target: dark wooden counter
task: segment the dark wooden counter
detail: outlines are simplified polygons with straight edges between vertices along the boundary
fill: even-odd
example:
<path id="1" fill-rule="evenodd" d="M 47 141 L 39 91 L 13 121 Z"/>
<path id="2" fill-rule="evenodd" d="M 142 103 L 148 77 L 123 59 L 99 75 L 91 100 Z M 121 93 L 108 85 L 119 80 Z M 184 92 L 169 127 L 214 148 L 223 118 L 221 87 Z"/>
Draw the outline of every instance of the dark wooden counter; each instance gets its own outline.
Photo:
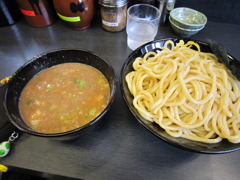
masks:
<path id="1" fill-rule="evenodd" d="M 118 86 L 118 92 L 112 107 L 97 127 L 89 133 L 72 141 L 58 141 L 37 137 L 22 133 L 18 139 L 12 143 L 12 148 L 10 154 L 6 157 L 0 159 L 0 163 L 8 166 L 10 170 L 19 172 L 23 171 L 32 174 L 45 177 L 65 177 L 92 180 L 141 179 L 193 180 L 193 179 L 210 180 L 223 180 L 227 179 L 238 180 L 240 176 L 240 151 L 218 155 L 211 155 L 195 153 L 176 148 L 164 142 L 153 135 L 140 125 L 127 108 L 123 100 Z M 33 28 L 26 25 L 23 21 L 19 21 L 14 25 L 7 27 L 0 28 L 0 79 L 12 74 L 29 59 L 44 52 L 62 48 L 84 49 L 93 52 L 108 61 L 114 68 L 119 78 L 123 62 L 132 51 L 127 46 L 127 38 L 126 31 L 115 33 L 111 33 L 101 29 L 100 20 L 96 19 L 91 27 L 82 31 L 75 31 L 64 27 L 59 20 L 49 27 L 41 28 Z M 200 40 L 213 39 L 223 44 L 231 55 L 240 60 L 239 42 L 240 44 L 240 25 L 236 25 L 208 22 L 205 28 L 199 33 L 191 38 Z M 160 27 L 156 39 L 171 37 L 177 37 L 168 26 L 164 27 Z"/>

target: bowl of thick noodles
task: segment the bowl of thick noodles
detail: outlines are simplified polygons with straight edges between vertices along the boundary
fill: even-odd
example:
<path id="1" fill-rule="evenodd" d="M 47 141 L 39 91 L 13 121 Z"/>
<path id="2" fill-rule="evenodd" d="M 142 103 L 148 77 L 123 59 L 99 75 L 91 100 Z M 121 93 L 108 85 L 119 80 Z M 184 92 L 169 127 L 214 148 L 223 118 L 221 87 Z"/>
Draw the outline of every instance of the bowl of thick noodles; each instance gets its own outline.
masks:
<path id="1" fill-rule="evenodd" d="M 29 134 L 38 136 L 65 140 L 75 138 L 87 132 L 97 125 L 109 109 L 114 99 L 116 91 L 116 84 L 115 73 L 111 65 L 106 61 L 95 54 L 84 50 L 74 49 L 59 49 L 61 50 L 50 51 L 34 57 L 17 70 L 7 84 L 3 103 L 6 114 L 10 122 L 21 131 Z"/>
<path id="2" fill-rule="evenodd" d="M 153 41 L 141 46 L 130 54 L 124 63 L 121 72 L 121 90 L 124 99 L 128 107 L 137 120 L 148 130 L 159 138 L 172 145 L 189 151 L 214 154 L 231 152 L 240 149 L 240 82 L 231 74 L 231 70 L 227 69 L 218 59 L 213 53 L 208 43 L 196 40 L 167 38 L 160 40 Z M 230 62 L 238 61 L 229 54 L 227 54 Z"/>

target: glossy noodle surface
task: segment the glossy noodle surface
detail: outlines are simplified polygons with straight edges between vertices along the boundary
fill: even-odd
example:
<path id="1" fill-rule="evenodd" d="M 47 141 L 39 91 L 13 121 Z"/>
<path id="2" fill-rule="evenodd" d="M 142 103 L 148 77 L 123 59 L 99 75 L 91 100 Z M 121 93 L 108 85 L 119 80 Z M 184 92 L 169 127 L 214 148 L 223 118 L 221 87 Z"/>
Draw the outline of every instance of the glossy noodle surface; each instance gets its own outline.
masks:
<path id="1" fill-rule="evenodd" d="M 110 96 L 110 89 L 108 81 L 102 73 L 93 67 L 84 64 L 76 63 L 67 63 L 63 64 L 57 65 L 43 71 L 36 75 L 31 79 L 23 90 L 20 99 L 19 107 L 21 115 L 25 122 L 33 129 L 38 132 L 45 133 L 57 133 L 64 132 L 78 128 L 88 123 L 98 116 L 106 107 Z"/>
<path id="2" fill-rule="evenodd" d="M 199 45 L 191 41 L 185 43 L 182 41 L 175 45 L 172 41 L 167 41 L 161 51 L 157 52 L 148 52 L 142 57 L 137 57 L 133 63 L 133 71 L 126 75 L 126 80 L 129 89 L 134 98 L 132 103 L 144 119 L 156 123 L 170 135 L 174 137 L 180 137 L 196 141 L 207 143 L 217 143 L 225 139 L 233 143 L 240 143 L 240 83 L 225 67 L 222 63 L 219 63 L 217 58 L 214 54 L 201 52 Z M 195 46 L 196 50 L 191 49 L 191 46 Z"/>

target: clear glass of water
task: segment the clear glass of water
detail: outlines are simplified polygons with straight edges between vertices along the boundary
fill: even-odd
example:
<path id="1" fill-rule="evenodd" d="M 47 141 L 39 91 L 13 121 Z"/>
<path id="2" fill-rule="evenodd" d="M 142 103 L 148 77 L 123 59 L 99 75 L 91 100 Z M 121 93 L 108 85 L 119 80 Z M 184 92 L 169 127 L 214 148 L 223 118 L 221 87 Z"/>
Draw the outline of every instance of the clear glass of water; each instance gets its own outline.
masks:
<path id="1" fill-rule="evenodd" d="M 137 5 L 130 6 L 127 11 L 127 23 L 126 27 L 127 35 L 127 39 L 128 47 L 133 50 L 134 50 L 138 47 L 150 41 L 154 40 L 158 30 L 160 15 L 160 10 L 153 6 L 148 4 L 135 4 Z"/>

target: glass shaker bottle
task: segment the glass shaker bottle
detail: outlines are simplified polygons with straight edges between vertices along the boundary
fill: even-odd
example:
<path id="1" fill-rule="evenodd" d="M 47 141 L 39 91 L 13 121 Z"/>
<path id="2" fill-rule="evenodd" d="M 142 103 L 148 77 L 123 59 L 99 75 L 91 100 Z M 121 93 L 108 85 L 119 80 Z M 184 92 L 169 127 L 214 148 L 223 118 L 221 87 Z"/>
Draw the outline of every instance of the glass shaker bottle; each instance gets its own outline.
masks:
<path id="1" fill-rule="evenodd" d="M 117 32 L 123 30 L 126 26 L 126 16 L 128 0 L 99 0 L 99 2 L 101 10 L 102 25 L 103 29 L 104 29 L 111 32 Z"/>

